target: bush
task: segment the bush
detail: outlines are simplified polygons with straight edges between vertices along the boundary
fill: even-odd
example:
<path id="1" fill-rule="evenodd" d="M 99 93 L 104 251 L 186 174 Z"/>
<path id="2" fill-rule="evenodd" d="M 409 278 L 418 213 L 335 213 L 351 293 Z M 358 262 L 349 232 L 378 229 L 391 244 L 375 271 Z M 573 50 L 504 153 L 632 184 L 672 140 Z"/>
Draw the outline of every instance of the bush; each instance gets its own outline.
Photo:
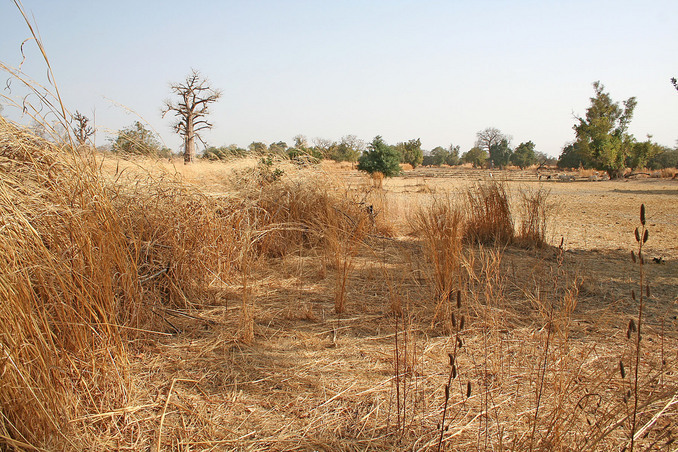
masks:
<path id="1" fill-rule="evenodd" d="M 369 146 L 367 151 L 365 151 L 359 159 L 357 169 L 371 174 L 376 172 L 380 172 L 386 177 L 391 177 L 399 175 L 402 171 L 400 165 L 401 156 L 395 148 L 385 143 L 381 136 L 376 136 Z"/>

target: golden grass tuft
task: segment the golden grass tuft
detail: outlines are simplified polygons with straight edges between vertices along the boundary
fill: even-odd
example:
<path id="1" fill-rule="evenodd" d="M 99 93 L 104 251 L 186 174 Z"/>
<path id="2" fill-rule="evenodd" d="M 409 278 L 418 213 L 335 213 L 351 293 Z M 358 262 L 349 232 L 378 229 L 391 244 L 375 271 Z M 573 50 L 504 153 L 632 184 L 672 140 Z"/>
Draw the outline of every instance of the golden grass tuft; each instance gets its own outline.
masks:
<path id="1" fill-rule="evenodd" d="M 491 181 L 472 185 L 467 189 L 466 194 L 467 203 L 466 208 L 467 225 L 466 230 L 466 237 L 470 242 L 500 246 L 510 244 L 514 238 L 514 223 L 510 208 L 506 186 L 503 182 Z"/>

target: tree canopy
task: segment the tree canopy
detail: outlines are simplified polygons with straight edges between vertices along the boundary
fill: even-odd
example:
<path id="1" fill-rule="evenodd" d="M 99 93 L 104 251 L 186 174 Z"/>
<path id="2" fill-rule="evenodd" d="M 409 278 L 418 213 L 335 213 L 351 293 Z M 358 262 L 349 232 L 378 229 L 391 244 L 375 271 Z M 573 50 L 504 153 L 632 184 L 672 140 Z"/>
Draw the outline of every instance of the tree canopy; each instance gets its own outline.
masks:
<path id="1" fill-rule="evenodd" d="M 361 156 L 358 161 L 357 169 L 371 174 L 376 172 L 380 172 L 386 177 L 391 177 L 399 175 L 401 171 L 399 163 L 401 159 L 399 152 L 394 147 L 387 144 L 381 136 L 376 136 L 368 146 L 368 148 Z"/>
<path id="2" fill-rule="evenodd" d="M 401 142 L 396 145 L 396 149 L 400 154 L 401 158 L 401 162 L 409 164 L 414 168 L 422 164 L 423 158 L 423 151 L 421 147 L 421 141 L 418 137 L 418 139 L 412 139 L 406 142 Z"/>
<path id="3" fill-rule="evenodd" d="M 146 128 L 140 121 L 137 121 L 129 127 L 119 130 L 117 135 L 112 144 L 113 152 L 129 155 L 136 155 L 160 157 L 168 157 L 170 154 L 169 150 L 162 148 L 156 134 Z"/>
<path id="4" fill-rule="evenodd" d="M 513 153 L 510 158 L 511 163 L 523 169 L 537 163 L 537 158 L 535 150 L 535 144 L 531 141 L 520 143 Z"/>
<path id="5" fill-rule="evenodd" d="M 623 102 L 623 107 L 612 100 L 609 94 L 604 91 L 604 86 L 598 81 L 593 83 L 595 96 L 590 98 L 591 104 L 587 110 L 585 117 L 578 117 L 574 127 L 576 139 L 571 148 L 564 149 L 560 157 L 565 157 L 565 150 L 570 154 L 575 151 L 577 157 L 568 154 L 567 158 L 571 160 L 579 160 L 582 166 L 607 171 L 611 178 L 618 177 L 626 166 L 626 161 L 633 144 L 633 136 L 627 133 L 628 127 L 637 103 L 635 97 L 631 97 Z"/>

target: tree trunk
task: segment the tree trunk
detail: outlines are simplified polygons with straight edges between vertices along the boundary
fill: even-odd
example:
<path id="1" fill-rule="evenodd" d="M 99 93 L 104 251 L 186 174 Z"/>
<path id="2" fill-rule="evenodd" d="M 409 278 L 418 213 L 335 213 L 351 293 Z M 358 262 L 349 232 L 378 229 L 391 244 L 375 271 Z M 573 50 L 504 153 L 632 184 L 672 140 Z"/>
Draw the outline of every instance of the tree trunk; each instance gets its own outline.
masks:
<path id="1" fill-rule="evenodd" d="M 193 162 L 195 154 L 195 140 L 194 123 L 194 119 L 192 115 L 187 116 L 186 132 L 185 139 L 185 143 L 184 164 L 189 164 Z"/>

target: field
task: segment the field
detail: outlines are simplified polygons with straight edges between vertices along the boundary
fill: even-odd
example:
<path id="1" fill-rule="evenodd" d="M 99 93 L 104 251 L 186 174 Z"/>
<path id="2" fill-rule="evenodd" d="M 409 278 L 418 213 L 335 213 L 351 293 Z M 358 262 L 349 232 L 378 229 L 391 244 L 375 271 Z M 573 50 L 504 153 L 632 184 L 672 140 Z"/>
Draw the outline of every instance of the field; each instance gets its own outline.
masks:
<path id="1" fill-rule="evenodd" d="M 588 182 L 584 176 L 570 183 L 541 179 L 532 171 L 417 169 L 378 185 L 346 164 L 296 165 L 284 160 L 263 164 L 254 159 L 186 166 L 164 160 L 118 160 L 58 149 L 5 122 L 0 129 L 1 262 L 2 328 L 0 443 L 9 450 L 626 450 L 674 450 L 678 415 L 678 180 L 656 178 Z M 498 206 L 504 198 L 510 211 L 511 240 L 496 241 L 502 216 L 494 211 L 491 225 L 469 236 L 478 220 L 472 199 Z M 640 206 L 644 203 L 648 240 L 642 246 L 643 266 L 637 254 L 643 239 Z M 529 222 L 525 200 L 536 200 L 539 214 Z M 530 224 L 545 227 L 540 237 L 520 233 Z"/>

